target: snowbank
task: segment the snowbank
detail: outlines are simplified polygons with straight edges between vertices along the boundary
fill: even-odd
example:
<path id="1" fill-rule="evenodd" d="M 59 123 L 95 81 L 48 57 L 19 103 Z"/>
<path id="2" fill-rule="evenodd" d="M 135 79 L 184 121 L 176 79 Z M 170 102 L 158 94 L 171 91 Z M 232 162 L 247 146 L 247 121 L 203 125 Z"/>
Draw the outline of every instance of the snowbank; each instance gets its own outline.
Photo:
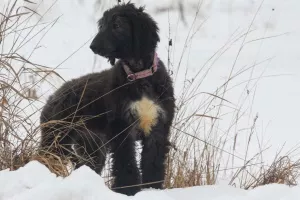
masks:
<path id="1" fill-rule="evenodd" d="M 139 193 L 132 197 L 127 196 L 113 192 L 105 185 L 103 179 L 95 173 L 89 167 L 84 166 L 73 172 L 70 176 L 65 178 L 57 177 L 53 174 L 43 165 L 36 161 L 32 161 L 25 166 L 15 171 L 7 171 L 9 170 L 0 171 L 0 200 L 87 200 L 111 199 L 116 200 L 130 199 L 141 200 L 181 200 L 185 199 L 194 200 L 230 200 L 263 200 L 267 199 L 278 200 L 290 200 L 299 199 L 300 193 L 300 187 L 295 187 L 291 188 L 283 185 L 278 185 L 274 184 L 260 187 L 256 189 L 247 191 L 224 185 L 194 187 L 190 188 L 163 190 L 146 190 Z"/>

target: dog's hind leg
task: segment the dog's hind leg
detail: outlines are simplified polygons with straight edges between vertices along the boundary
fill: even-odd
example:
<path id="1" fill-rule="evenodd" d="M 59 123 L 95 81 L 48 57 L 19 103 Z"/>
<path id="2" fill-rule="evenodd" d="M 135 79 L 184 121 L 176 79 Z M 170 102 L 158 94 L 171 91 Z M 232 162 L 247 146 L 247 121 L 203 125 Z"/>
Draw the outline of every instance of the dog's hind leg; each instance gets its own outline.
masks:
<path id="1" fill-rule="evenodd" d="M 117 119 L 112 122 L 111 127 L 113 134 L 116 137 L 112 139 L 111 143 L 113 163 L 113 168 L 112 172 L 115 179 L 113 184 L 112 189 L 116 192 L 128 195 L 134 195 L 140 191 L 140 182 L 141 184 L 140 173 L 137 164 L 135 152 L 135 143 L 134 139 L 130 136 L 130 129 L 125 121 Z"/>
<path id="2" fill-rule="evenodd" d="M 75 162 L 75 169 L 76 169 L 84 165 L 88 166 L 89 167 L 98 174 L 100 175 L 105 164 L 106 156 L 107 152 L 105 142 L 106 144 L 106 139 L 104 135 L 98 132 L 93 132 L 90 130 L 84 130 L 77 134 L 77 138 L 74 138 L 74 143 L 73 148 L 76 154 L 75 159 L 72 160 Z"/>
<path id="3" fill-rule="evenodd" d="M 41 139 L 39 149 L 39 154 L 53 154 L 62 157 L 70 157 L 73 152 L 72 147 L 73 141 L 72 136 L 70 133 L 73 131 L 70 129 L 64 129 L 59 126 L 52 125 L 48 127 L 42 127 L 41 132 Z"/>

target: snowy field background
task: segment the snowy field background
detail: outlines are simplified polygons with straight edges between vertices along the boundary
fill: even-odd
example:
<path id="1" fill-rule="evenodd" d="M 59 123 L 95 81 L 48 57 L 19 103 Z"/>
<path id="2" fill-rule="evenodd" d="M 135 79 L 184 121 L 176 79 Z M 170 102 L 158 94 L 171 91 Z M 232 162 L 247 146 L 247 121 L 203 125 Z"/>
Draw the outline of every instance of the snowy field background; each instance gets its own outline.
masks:
<path id="1" fill-rule="evenodd" d="M 142 0 L 132 1 L 138 5 L 146 5 L 146 9 L 159 24 L 161 41 L 158 45 L 158 55 L 166 64 L 168 55 L 168 44 L 169 36 L 174 41 L 171 50 L 171 60 L 174 69 L 173 74 L 176 94 L 178 98 L 182 91 L 192 87 L 184 84 L 201 69 L 200 75 L 193 86 L 203 79 L 197 91 L 212 93 L 227 80 L 231 72 L 235 74 L 250 66 L 255 66 L 230 82 L 224 98 L 232 103 L 228 107 L 237 108 L 242 104 L 240 112 L 233 109 L 223 110 L 218 126 L 219 131 L 214 132 L 212 137 L 204 126 L 197 136 L 201 138 L 213 137 L 224 140 L 222 133 L 229 132 L 225 139 L 231 144 L 237 134 L 238 136 L 235 152 L 238 157 L 244 157 L 251 127 L 255 119 L 255 128 L 247 157 L 251 157 L 265 147 L 270 147 L 263 155 L 263 161 L 267 164 L 271 162 L 278 151 L 284 146 L 282 151 L 283 155 L 292 149 L 296 149 L 290 157 L 298 158 L 298 146 L 300 139 L 298 124 L 298 113 L 300 109 L 300 92 L 297 88 L 300 83 L 300 45 L 300 25 L 296 22 L 300 16 L 298 9 L 300 5 L 299 0 L 243 0 L 208 0 L 202 1 L 194 0 L 184 0 L 186 25 L 178 19 L 179 14 L 177 9 L 161 13 L 156 11 L 176 4 L 170 0 L 158 1 Z M 98 56 L 93 55 L 89 48 L 90 41 L 97 30 L 96 22 L 101 15 L 102 10 L 96 10 L 94 0 L 46 0 L 36 4 L 24 3 L 29 9 L 37 10 L 43 17 L 34 16 L 29 23 L 41 23 L 30 35 L 40 32 L 38 36 L 31 39 L 20 52 L 33 62 L 52 67 L 66 80 L 72 79 L 84 74 L 109 68 L 109 63 Z M 58 195 L 63 193 L 63 188 L 69 188 L 65 194 L 78 191 L 92 190 L 97 193 L 97 187 L 104 184 L 102 179 L 85 168 L 73 174 L 65 180 L 53 176 L 40 166 L 36 164 L 32 164 L 17 172 L 0 172 L 0 183 L 10 183 L 1 190 L 0 199 L 13 195 L 7 191 L 14 190 L 13 185 L 26 192 L 21 194 L 15 194 L 17 199 L 33 199 L 31 195 L 41 195 L 34 191 L 48 191 L 47 184 L 57 183 Z M 281 198 L 294 199 L 300 192 L 299 188 L 288 189 L 284 186 L 268 186 L 248 192 L 219 186 L 185 189 L 178 189 L 162 192 L 145 192 L 140 194 L 135 198 L 158 198 L 181 199 L 181 193 L 192 198 L 200 197 L 210 199 L 244 199 L 263 199 L 268 198 L 280 199 L 282 195 L 292 195 Z M 27 109 L 36 110 L 42 107 L 46 97 L 64 82 L 54 77 L 50 83 L 39 84 L 38 93 L 41 100 Z M 27 170 L 38 171 L 42 172 L 35 183 L 26 183 L 19 185 L 14 185 L 20 181 L 27 181 Z M 85 176 L 90 178 L 88 185 L 96 180 L 95 190 L 89 189 L 81 182 L 71 181 Z M 191 110 L 202 102 L 204 97 L 200 95 L 188 104 Z M 115 4 L 115 1 L 103 0 L 101 9 L 105 9 Z M 237 167 L 243 165 L 244 161 L 237 159 L 233 165 Z M 217 187 L 221 196 L 212 197 Z M 234 125 L 237 116 L 242 116 L 238 124 Z M 232 146 L 228 145 L 223 149 L 231 152 Z M 100 192 L 86 199 L 96 199 Z M 103 185 L 103 189 L 109 195 L 116 195 L 106 190 Z M 6 0 L 0 3 L 0 7 L 10 1 Z M 274 190 L 283 192 L 274 195 Z M 18 175 L 20 179 L 9 178 Z M 38 124 L 38 112 L 35 119 Z M 241 36 L 251 30 L 245 37 Z M 69 199 L 62 195 L 61 199 Z M 73 183 L 68 186 L 68 181 Z M 229 180 L 225 179 L 224 184 Z"/>

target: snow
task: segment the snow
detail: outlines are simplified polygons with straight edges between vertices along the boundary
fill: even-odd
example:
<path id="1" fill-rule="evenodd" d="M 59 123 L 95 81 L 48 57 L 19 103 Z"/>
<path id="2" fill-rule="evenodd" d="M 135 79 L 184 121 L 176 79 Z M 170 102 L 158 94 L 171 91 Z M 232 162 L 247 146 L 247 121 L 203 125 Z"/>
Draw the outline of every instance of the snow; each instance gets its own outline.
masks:
<path id="1" fill-rule="evenodd" d="M 71 175 L 65 178 L 57 177 L 53 174 L 43 165 L 36 161 L 32 161 L 15 171 L 11 171 L 5 170 L 0 172 L 0 200 L 82 200 L 96 200 L 103 199 L 124 200 L 128 199 L 141 200 L 186 200 L 184 199 L 193 200 L 263 200 L 267 199 L 276 200 L 293 200 L 299 199 L 300 193 L 300 186 L 290 187 L 283 185 L 276 184 L 268 185 L 251 190 L 244 190 L 225 185 L 206 186 L 174 189 L 160 190 L 149 189 L 141 191 L 132 197 L 113 192 L 105 185 L 103 179 L 89 168 L 85 166 L 73 171 Z"/>

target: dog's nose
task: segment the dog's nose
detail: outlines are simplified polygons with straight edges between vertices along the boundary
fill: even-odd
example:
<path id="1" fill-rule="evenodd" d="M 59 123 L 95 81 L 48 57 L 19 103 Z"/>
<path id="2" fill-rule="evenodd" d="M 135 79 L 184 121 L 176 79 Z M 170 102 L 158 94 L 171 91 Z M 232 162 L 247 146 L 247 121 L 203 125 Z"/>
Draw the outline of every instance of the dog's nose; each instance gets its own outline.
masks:
<path id="1" fill-rule="evenodd" d="M 97 47 L 93 42 L 90 46 L 90 49 L 95 53 L 99 53 L 97 51 Z"/>

